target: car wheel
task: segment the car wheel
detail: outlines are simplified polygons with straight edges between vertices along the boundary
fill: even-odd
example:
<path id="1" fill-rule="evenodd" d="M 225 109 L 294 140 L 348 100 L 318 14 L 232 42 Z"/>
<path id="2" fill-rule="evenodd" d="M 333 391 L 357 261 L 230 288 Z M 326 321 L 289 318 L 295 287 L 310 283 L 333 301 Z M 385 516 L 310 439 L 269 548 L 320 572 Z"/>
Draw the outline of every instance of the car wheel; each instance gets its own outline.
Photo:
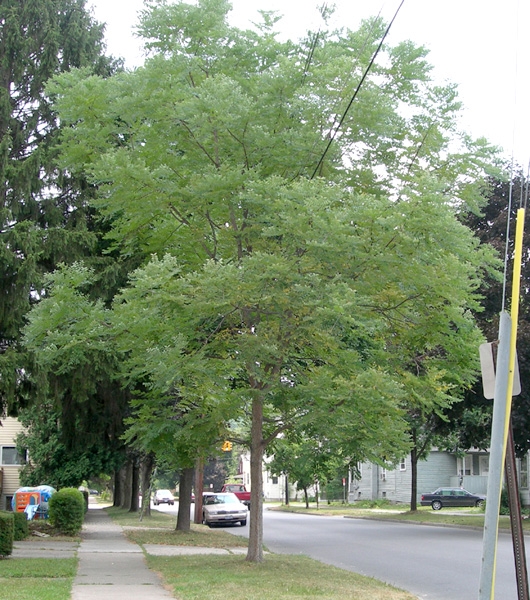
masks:
<path id="1" fill-rule="evenodd" d="M 442 506 L 442 505 L 441 501 L 437 500 L 436 500 L 431 503 L 431 505 L 433 510 L 441 510 Z"/>
<path id="2" fill-rule="evenodd" d="M 245 520 L 240 521 L 241 526 L 246 526 L 247 522 L 246 518 Z"/>
<path id="3" fill-rule="evenodd" d="M 478 500 L 475 505 L 476 507 L 480 507 L 484 506 L 484 500 Z"/>

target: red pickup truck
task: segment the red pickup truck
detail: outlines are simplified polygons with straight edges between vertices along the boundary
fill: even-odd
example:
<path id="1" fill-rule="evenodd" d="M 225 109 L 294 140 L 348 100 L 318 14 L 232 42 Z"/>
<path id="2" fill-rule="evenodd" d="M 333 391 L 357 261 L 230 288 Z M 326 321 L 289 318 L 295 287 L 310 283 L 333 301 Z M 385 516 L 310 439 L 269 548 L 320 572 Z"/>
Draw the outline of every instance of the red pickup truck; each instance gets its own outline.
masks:
<path id="1" fill-rule="evenodd" d="M 227 492 L 234 493 L 242 503 L 250 507 L 250 496 L 251 496 L 250 492 L 246 490 L 245 485 L 237 483 L 231 483 L 223 485 L 221 492 Z"/>

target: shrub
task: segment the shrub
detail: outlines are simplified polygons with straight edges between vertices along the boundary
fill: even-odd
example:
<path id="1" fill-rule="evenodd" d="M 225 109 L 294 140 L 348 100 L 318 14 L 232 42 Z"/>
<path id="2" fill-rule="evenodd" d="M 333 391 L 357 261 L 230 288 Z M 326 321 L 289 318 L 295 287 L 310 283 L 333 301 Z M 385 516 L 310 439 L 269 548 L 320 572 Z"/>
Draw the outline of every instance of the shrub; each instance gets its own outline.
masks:
<path id="1" fill-rule="evenodd" d="M 14 536 L 14 513 L 5 511 L 0 511 L 0 557 L 7 557 L 12 553 Z"/>
<path id="2" fill-rule="evenodd" d="M 85 514 L 88 509 L 89 501 L 89 491 L 85 489 L 79 491 L 82 493 L 85 505 Z"/>
<path id="3" fill-rule="evenodd" d="M 14 512 L 14 540 L 17 541 L 24 540 L 29 534 L 29 530 L 27 517 L 26 513 L 22 512 Z"/>
<path id="4" fill-rule="evenodd" d="M 49 518 L 50 524 L 60 530 L 67 535 L 75 535 L 79 533 L 82 527 L 85 513 L 85 502 L 82 494 L 78 489 L 72 488 L 63 488 L 52 495 L 49 502 Z"/>

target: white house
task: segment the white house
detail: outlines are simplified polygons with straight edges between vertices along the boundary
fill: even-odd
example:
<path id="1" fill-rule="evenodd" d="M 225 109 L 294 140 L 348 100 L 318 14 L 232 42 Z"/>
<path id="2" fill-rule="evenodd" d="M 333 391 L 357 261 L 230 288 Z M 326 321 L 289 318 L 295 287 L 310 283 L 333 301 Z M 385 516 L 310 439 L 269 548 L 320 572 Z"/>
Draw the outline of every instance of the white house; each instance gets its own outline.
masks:
<path id="1" fill-rule="evenodd" d="M 263 493 L 265 501 L 284 501 L 286 494 L 285 490 L 287 479 L 283 474 L 278 476 L 272 475 L 267 468 L 267 463 L 271 458 L 265 457 L 263 463 Z M 250 490 L 250 453 L 246 452 L 240 456 L 238 473 L 236 477 L 246 485 L 247 490 Z M 296 482 L 289 482 L 290 498 L 294 499 L 294 488 L 291 484 Z"/>

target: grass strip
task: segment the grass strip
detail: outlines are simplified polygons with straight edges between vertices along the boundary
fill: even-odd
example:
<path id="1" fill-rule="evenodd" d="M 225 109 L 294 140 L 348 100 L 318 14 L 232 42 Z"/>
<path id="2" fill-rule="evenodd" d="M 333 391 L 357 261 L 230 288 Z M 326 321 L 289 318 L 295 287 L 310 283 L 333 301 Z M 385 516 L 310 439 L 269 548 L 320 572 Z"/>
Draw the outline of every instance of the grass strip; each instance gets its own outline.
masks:
<path id="1" fill-rule="evenodd" d="M 143 529 L 124 529 L 124 533 L 130 541 L 139 544 L 158 544 L 180 546 L 206 547 L 211 548 L 248 547 L 248 539 L 242 536 L 236 536 L 221 530 L 211 530 L 206 526 L 193 524 L 189 533 L 174 530 L 166 531 Z"/>
<path id="2" fill-rule="evenodd" d="M 72 587 L 77 568 L 77 558 L 57 559 L 35 558 L 9 558 L 0 561 L 0 600 L 63 600 L 70 600 Z"/>
<path id="3" fill-rule="evenodd" d="M 321 505 L 320 507 L 312 506 L 306 509 L 304 505 L 285 505 L 270 507 L 269 510 L 326 516 L 342 516 L 352 518 L 358 518 L 399 521 L 415 523 L 472 527 L 483 528 L 484 522 L 484 511 L 480 508 L 447 508 L 440 511 L 434 511 L 429 507 L 421 507 L 415 512 L 410 511 L 408 505 L 393 505 L 389 504 L 384 507 L 370 508 L 354 505 Z M 510 530 L 510 520 L 508 516 L 501 515 L 499 521 L 499 530 Z M 530 519 L 523 519 L 523 527 L 524 531 L 530 531 Z"/>
<path id="4" fill-rule="evenodd" d="M 295 600 L 313 598 L 321 600 L 336 600 L 343 597 L 352 600 L 416 600 L 411 594 L 370 578 L 336 568 L 302 556 L 284 555 L 268 555 L 262 564 L 248 563 L 243 556 L 235 555 L 220 556 L 215 555 L 199 557 L 188 556 L 168 557 L 148 556 L 147 561 L 150 568 L 160 573 L 179 600 L 226 600 L 226 598 L 238 598 L 238 600 Z"/>
<path id="5" fill-rule="evenodd" d="M 130 541 L 139 544 L 155 544 L 217 548 L 236 547 L 248 547 L 248 541 L 246 537 L 233 535 L 222 530 L 212 529 L 204 525 L 191 523 L 191 532 L 176 531 L 176 517 L 152 509 L 150 517 L 145 517 L 141 520 L 124 509 L 110 507 L 105 509 L 114 522 L 122 526 L 125 534 Z"/>
<path id="6" fill-rule="evenodd" d="M 78 558 L 61 558 L 57 559 L 35 558 L 8 558 L 0 561 L 0 578 L 25 578 L 30 577 L 33 579 L 44 578 L 48 579 L 74 577 L 76 574 L 78 562 Z"/>
<path id="7" fill-rule="evenodd" d="M 70 600 L 72 587 L 73 579 L 69 578 L 58 578 L 54 579 L 26 577 L 22 579 L 16 578 L 11 579 L 0 577 L 0 600 Z"/>
<path id="8" fill-rule="evenodd" d="M 151 515 L 142 517 L 140 521 L 140 513 L 132 513 L 125 509 L 110 506 L 103 509 L 110 516 L 115 523 L 123 527 L 159 528 L 164 528 L 170 530 L 176 528 L 176 515 L 163 513 L 156 510 L 151 510 Z"/>

